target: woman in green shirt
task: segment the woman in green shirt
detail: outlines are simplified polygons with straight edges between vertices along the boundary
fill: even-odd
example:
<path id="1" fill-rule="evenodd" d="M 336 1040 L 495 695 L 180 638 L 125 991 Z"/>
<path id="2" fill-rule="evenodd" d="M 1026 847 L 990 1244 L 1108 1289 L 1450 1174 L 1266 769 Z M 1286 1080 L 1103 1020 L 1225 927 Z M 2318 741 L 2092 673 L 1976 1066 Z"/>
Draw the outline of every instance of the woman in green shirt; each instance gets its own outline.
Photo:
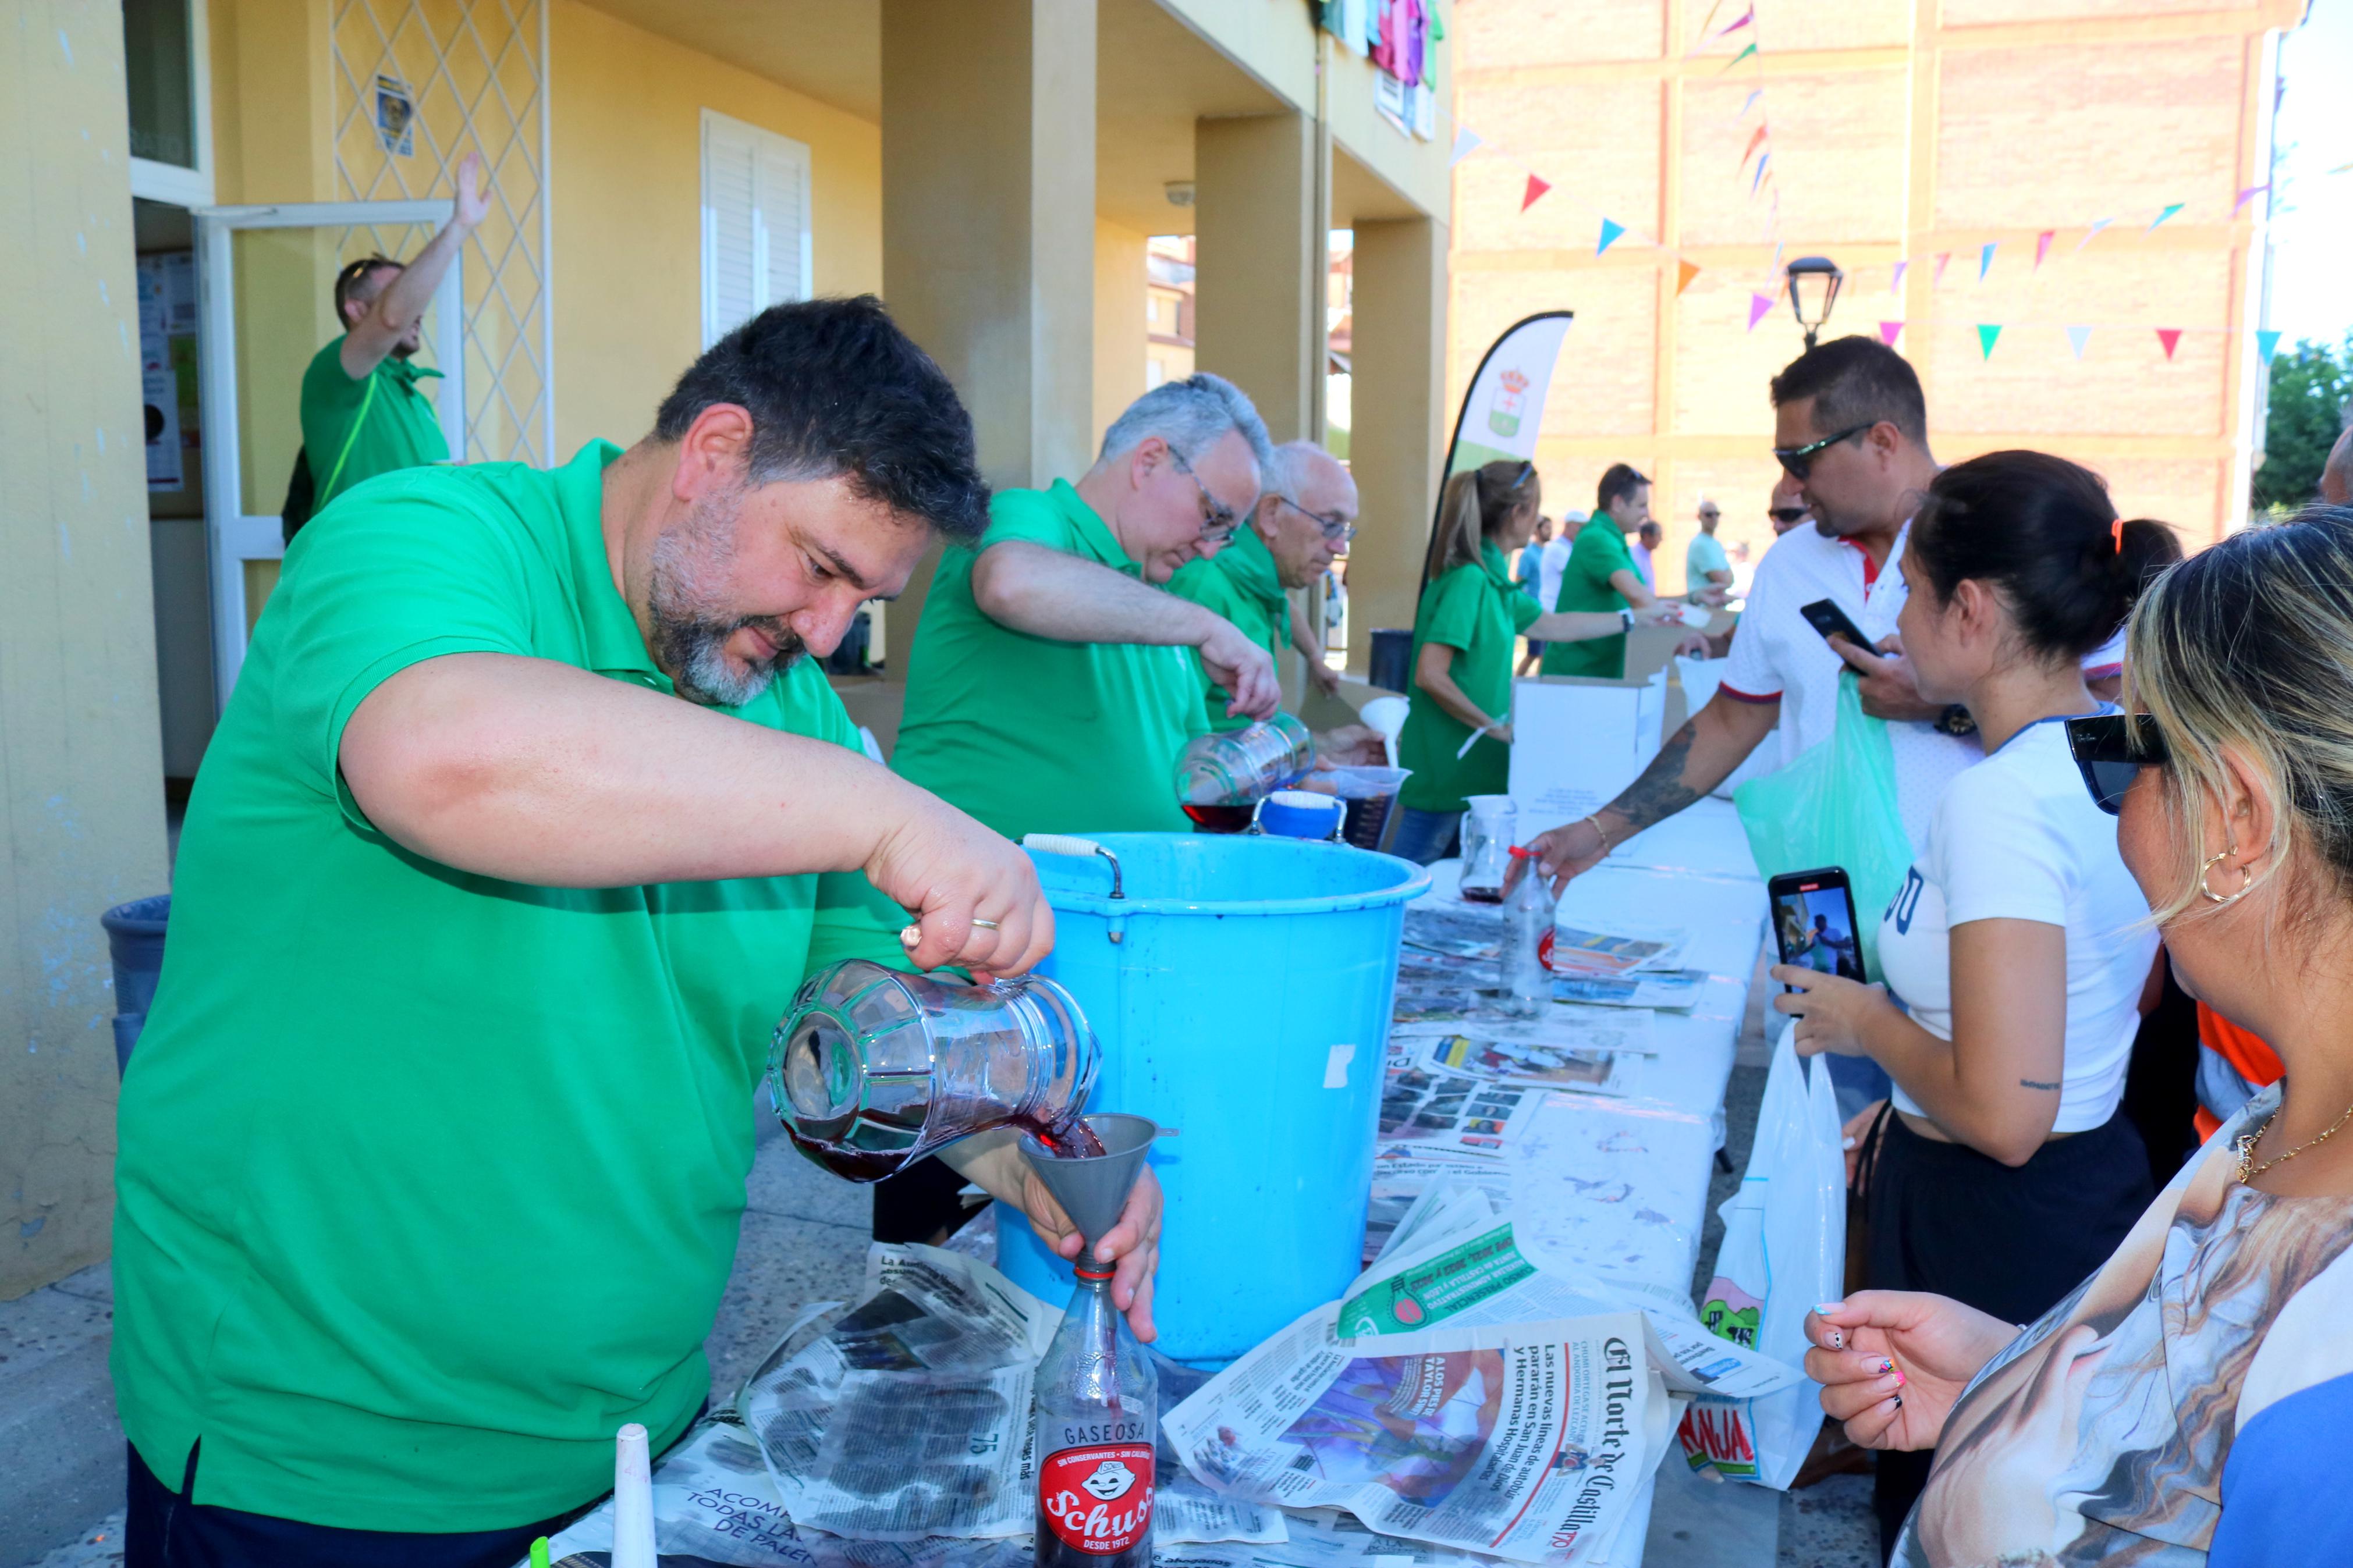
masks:
<path id="1" fill-rule="evenodd" d="M 1531 462 L 1500 460 L 1449 479 L 1425 565 L 1411 659 L 1412 706 L 1399 739 L 1399 763 L 1412 771 L 1399 793 L 1400 815 L 1390 852 L 1424 865 L 1451 854 L 1468 795 L 1504 793 L 1508 778 L 1509 705 L 1515 638 L 1522 635 L 1546 641 L 1579 641 L 1620 635 L 1633 624 L 1673 617 L 1672 609 L 1636 616 L 1630 612 L 1545 612 L 1514 583 L 1507 562 L 1531 538 L 1541 503 L 1541 483 Z"/>

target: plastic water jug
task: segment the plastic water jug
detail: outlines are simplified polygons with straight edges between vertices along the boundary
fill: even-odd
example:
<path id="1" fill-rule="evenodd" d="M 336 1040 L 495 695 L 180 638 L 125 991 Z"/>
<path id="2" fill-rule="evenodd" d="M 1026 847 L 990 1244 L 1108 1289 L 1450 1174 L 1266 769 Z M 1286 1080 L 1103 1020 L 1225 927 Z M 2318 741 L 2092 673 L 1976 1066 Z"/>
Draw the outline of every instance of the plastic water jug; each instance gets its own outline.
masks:
<path id="1" fill-rule="evenodd" d="M 820 1165 L 852 1181 L 874 1181 L 962 1136 L 1009 1124 L 1050 1135 L 1071 1125 L 1083 1110 L 1100 1065 L 1097 1043 L 1078 1004 L 1059 984 L 1035 975 L 978 986 L 945 974 L 906 974 L 860 959 L 834 964 L 806 980 L 773 1038 L 766 1078 L 773 1105 L 797 1149 Z"/>
<path id="2" fill-rule="evenodd" d="M 1179 756 L 1176 772 L 1176 798 L 1182 805 L 1208 806 L 1252 804 L 1303 776 L 1314 766 L 1315 752 L 1312 735 L 1297 719 L 1280 710 L 1270 719 L 1237 731 L 1198 735 Z"/>

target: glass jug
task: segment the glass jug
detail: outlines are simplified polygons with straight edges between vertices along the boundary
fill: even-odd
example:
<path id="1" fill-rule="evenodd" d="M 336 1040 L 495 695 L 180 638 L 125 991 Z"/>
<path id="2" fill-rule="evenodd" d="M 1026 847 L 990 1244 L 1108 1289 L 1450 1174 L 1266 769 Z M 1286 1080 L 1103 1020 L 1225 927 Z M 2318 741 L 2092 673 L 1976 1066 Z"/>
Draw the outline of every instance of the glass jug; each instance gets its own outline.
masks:
<path id="1" fill-rule="evenodd" d="M 1466 902 L 1500 903 L 1511 850 L 1515 841 L 1516 811 L 1509 795 L 1471 795 L 1461 823 L 1461 896 Z"/>
<path id="2" fill-rule="evenodd" d="M 1187 808 L 1250 805 L 1300 778 L 1313 768 L 1315 755 L 1314 738 L 1299 720 L 1279 710 L 1270 719 L 1236 731 L 1197 735 L 1179 756 L 1176 771 L 1176 790 L 1179 804 Z"/>
<path id="3" fill-rule="evenodd" d="M 797 1149 L 818 1164 L 851 1181 L 873 1182 L 965 1135 L 1011 1123 L 1048 1135 L 1068 1126 L 1082 1110 L 1097 1073 L 1100 1050 L 1082 1013 L 1066 990 L 1037 975 L 978 985 L 945 974 L 903 973 L 861 959 L 829 965 L 805 982 L 773 1037 L 766 1077 L 773 1106 Z"/>

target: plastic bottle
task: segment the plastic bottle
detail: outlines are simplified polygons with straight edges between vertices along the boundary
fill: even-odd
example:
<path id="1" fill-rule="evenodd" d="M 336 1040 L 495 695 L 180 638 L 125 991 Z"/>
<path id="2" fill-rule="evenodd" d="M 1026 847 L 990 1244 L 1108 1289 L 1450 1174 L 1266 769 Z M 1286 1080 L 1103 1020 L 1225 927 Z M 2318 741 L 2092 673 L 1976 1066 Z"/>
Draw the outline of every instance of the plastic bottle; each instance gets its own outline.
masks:
<path id="1" fill-rule="evenodd" d="M 1314 766 L 1315 752 L 1312 735 L 1297 719 L 1280 710 L 1270 719 L 1236 731 L 1197 736 L 1179 756 L 1176 770 L 1176 795 L 1181 805 L 1198 806 L 1253 804 L 1307 773 Z"/>
<path id="2" fill-rule="evenodd" d="M 1157 1434 L 1157 1373 L 1111 1300 L 1112 1268 L 1095 1261 L 1091 1244 L 1074 1268 L 1077 1283 L 1065 1316 L 1032 1382 L 1039 1465 L 1034 1563 L 1041 1568 L 1147 1568 L 1151 1562 Z"/>
<path id="3" fill-rule="evenodd" d="M 1514 846 L 1508 853 L 1521 867 L 1520 881 L 1504 899 L 1504 926 L 1501 947 L 1501 965 L 1506 1013 L 1518 1017 L 1535 1017 L 1551 997 L 1551 974 L 1543 953 L 1544 939 L 1554 929 L 1555 901 L 1534 849 Z"/>

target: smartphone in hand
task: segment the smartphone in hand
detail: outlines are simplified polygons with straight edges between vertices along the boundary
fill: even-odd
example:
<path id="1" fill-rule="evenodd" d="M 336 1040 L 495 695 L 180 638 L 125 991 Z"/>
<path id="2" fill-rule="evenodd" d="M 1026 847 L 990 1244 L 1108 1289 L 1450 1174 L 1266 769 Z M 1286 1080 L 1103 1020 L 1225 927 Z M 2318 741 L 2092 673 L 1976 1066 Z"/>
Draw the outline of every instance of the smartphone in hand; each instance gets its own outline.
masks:
<path id="1" fill-rule="evenodd" d="M 1875 652 L 1874 645 L 1832 600 L 1825 598 L 1802 605 L 1799 613 L 1811 627 L 1827 641 L 1833 635 L 1842 637 L 1860 651 Z"/>
<path id="2" fill-rule="evenodd" d="M 1768 897 L 1779 963 L 1863 982 L 1865 977 L 1860 952 L 1858 928 L 1848 875 L 1841 868 L 1832 867 L 1775 876 L 1768 880 Z"/>

